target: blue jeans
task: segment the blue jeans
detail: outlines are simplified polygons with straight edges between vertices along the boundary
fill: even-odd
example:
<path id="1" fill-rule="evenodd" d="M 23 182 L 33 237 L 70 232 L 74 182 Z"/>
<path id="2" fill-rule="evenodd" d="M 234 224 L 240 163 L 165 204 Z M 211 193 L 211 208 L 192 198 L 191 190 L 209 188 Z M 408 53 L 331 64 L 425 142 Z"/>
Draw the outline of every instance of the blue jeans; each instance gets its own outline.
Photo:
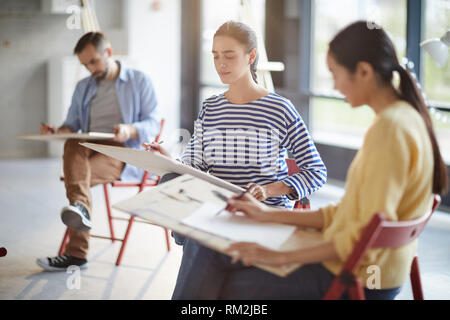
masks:
<path id="1" fill-rule="evenodd" d="M 231 258 L 223 254 L 200 245 L 195 240 L 185 238 L 182 261 L 172 299 L 176 300 L 193 299 L 256 299 L 281 299 L 286 300 L 293 299 L 297 300 L 302 299 L 322 299 L 332 282 L 335 276 L 321 264 L 311 264 L 303 266 L 286 277 L 280 277 L 254 267 L 246 267 L 240 263 L 231 264 Z M 366 299 L 393 299 L 400 292 L 400 288 L 379 290 L 365 289 Z M 348 294 L 344 293 L 343 299 L 348 299 Z"/>

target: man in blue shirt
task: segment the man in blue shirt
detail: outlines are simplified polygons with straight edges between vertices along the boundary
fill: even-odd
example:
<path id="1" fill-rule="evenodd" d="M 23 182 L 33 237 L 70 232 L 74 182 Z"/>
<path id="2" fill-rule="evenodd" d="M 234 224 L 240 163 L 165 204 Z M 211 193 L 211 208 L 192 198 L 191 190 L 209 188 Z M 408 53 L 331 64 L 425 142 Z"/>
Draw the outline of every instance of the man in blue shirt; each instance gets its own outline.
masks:
<path id="1" fill-rule="evenodd" d="M 140 71 L 129 69 L 119 62 L 113 59 L 111 45 L 101 32 L 89 32 L 79 40 L 74 50 L 81 64 L 89 70 L 91 76 L 79 81 L 75 89 L 66 120 L 61 127 L 57 128 L 47 125 L 41 125 L 41 134 L 80 132 L 108 132 L 116 134 L 111 141 L 95 141 L 99 143 L 122 146 L 139 149 L 143 142 L 152 141 L 159 131 L 160 121 L 154 89 L 150 78 Z M 65 143 L 63 161 L 64 179 L 67 197 L 70 204 L 62 209 L 61 216 L 62 220 L 69 228 L 69 240 L 64 255 L 37 259 L 37 264 L 49 271 L 65 271 L 68 266 L 76 265 L 84 269 L 87 265 L 87 255 L 89 243 L 89 231 L 91 227 L 91 197 L 90 188 L 95 185 L 120 179 L 125 180 L 141 180 L 144 171 L 79 145 L 80 140 L 70 139 Z"/>

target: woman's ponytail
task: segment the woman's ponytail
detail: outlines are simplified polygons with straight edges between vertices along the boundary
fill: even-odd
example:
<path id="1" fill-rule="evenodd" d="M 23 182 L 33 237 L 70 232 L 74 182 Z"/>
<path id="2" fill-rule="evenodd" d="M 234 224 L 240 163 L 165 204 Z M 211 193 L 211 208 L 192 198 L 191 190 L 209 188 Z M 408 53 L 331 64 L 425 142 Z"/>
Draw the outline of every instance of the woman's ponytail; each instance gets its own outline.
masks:
<path id="1" fill-rule="evenodd" d="M 256 56 L 254 61 L 253 62 L 250 67 L 251 74 L 253 79 L 256 82 L 254 83 L 258 83 L 257 78 L 257 69 L 258 57 L 258 53 L 257 56 Z"/>
<path id="2" fill-rule="evenodd" d="M 415 79 L 412 77 L 411 73 L 401 66 L 399 64 L 394 70 L 398 72 L 400 76 L 400 86 L 399 86 L 401 98 L 406 101 L 416 109 L 422 117 L 425 123 L 429 136 L 432 145 L 434 160 L 433 186 L 432 188 L 434 194 L 445 194 L 448 189 L 448 179 L 446 166 L 442 158 L 437 140 L 433 128 L 431 119 L 420 89 L 417 87 Z"/>

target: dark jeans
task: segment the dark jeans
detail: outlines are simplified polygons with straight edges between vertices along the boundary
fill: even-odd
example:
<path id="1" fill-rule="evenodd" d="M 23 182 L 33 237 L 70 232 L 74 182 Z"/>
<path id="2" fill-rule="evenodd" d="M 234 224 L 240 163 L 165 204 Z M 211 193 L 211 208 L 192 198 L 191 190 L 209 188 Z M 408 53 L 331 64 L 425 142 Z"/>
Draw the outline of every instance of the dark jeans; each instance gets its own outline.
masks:
<path id="1" fill-rule="evenodd" d="M 293 300 L 306 299 L 310 300 L 317 299 L 322 299 L 332 282 L 335 276 L 321 264 L 311 264 L 303 266 L 286 277 L 280 277 L 254 267 L 245 267 L 241 263 L 231 264 L 231 258 L 201 245 L 191 239 L 185 238 L 182 261 L 172 299 L 176 300 L 193 299 L 274 299 Z M 399 288 L 381 290 L 365 289 L 366 299 L 394 299 L 401 289 Z M 347 292 L 342 299 L 348 299 Z"/>

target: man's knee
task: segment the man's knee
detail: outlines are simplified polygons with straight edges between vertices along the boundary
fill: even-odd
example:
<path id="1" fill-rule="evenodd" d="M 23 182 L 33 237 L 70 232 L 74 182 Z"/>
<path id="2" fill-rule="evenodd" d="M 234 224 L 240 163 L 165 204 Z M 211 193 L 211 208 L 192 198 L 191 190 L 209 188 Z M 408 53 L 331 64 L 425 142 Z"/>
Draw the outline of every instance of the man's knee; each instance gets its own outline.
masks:
<path id="1" fill-rule="evenodd" d="M 83 150 L 80 148 L 86 148 L 78 144 L 83 141 L 79 139 L 67 139 L 64 145 L 64 152 L 72 152 L 76 150 Z"/>

